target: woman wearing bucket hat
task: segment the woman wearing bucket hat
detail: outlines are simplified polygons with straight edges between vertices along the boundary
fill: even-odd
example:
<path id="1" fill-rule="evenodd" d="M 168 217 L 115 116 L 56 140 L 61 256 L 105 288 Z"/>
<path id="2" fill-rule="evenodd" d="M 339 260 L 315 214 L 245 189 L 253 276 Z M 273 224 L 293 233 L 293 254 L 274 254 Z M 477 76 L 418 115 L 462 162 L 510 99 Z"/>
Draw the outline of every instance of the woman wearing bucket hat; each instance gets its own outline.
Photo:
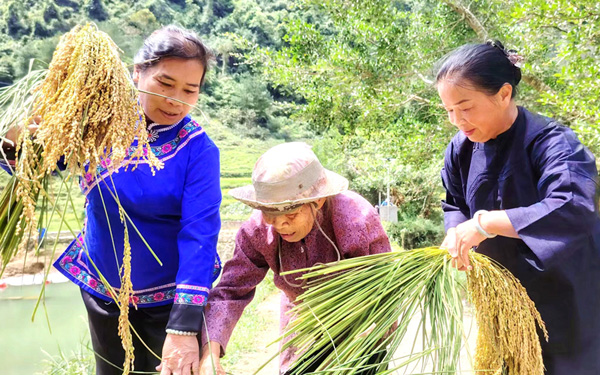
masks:
<path id="1" fill-rule="evenodd" d="M 201 370 L 203 374 L 213 374 L 213 361 L 218 374 L 226 374 L 219 363 L 219 357 L 223 356 L 231 334 L 244 309 L 253 298 L 256 286 L 261 282 L 271 268 L 274 273 L 274 283 L 281 291 L 281 310 L 280 327 L 282 332 L 291 318 L 287 313 L 303 290 L 303 284 L 298 278 L 303 273 L 281 276 L 282 272 L 309 267 L 319 263 L 333 262 L 341 259 L 391 251 L 390 244 L 376 211 L 371 204 L 358 194 L 347 190 L 348 182 L 345 178 L 324 168 L 307 144 L 297 142 L 283 144 L 273 147 L 260 157 L 253 170 L 251 185 L 231 190 L 230 194 L 235 198 L 256 209 L 249 220 L 244 223 L 237 234 L 234 255 L 225 265 L 220 282 L 210 293 L 206 315 L 207 332 L 203 332 L 203 362 Z M 291 347 L 280 355 L 280 373 L 285 373 L 295 358 L 294 351 Z"/>

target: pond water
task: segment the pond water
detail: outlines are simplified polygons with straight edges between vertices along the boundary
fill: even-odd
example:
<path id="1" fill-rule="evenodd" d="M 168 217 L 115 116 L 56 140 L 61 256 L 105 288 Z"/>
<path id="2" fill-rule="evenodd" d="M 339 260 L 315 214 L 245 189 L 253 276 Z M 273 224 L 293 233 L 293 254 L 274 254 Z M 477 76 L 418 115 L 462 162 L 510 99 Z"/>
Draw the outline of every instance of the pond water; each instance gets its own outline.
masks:
<path id="1" fill-rule="evenodd" d="M 46 284 L 45 311 L 43 304 L 39 307 L 33 323 L 31 317 L 42 285 L 10 286 L 0 292 L 0 366 L 2 375 L 31 375 L 41 373 L 44 369 L 44 361 L 49 360 L 51 356 L 57 356 L 61 351 L 67 358 L 73 357 L 73 353 L 88 350 L 83 346 L 89 346 L 89 335 L 87 325 L 87 317 L 78 287 L 69 282 Z"/>

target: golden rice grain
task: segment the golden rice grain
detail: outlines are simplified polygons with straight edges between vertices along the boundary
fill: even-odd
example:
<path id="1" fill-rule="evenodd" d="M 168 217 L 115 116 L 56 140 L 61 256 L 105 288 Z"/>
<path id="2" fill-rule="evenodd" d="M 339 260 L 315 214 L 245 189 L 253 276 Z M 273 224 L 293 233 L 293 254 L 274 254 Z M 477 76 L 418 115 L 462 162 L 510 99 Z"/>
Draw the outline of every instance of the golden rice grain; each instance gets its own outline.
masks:
<path id="1" fill-rule="evenodd" d="M 533 302 L 529 297 L 525 289 L 515 277 L 505 268 L 494 263 L 491 259 L 472 252 L 470 259 L 473 269 L 467 273 L 469 296 L 475 307 L 479 329 L 475 357 L 475 369 L 484 374 L 529 375 L 544 375 L 544 366 L 541 351 L 541 344 L 536 327 L 540 327 L 547 341 L 548 335 L 543 321 Z"/>

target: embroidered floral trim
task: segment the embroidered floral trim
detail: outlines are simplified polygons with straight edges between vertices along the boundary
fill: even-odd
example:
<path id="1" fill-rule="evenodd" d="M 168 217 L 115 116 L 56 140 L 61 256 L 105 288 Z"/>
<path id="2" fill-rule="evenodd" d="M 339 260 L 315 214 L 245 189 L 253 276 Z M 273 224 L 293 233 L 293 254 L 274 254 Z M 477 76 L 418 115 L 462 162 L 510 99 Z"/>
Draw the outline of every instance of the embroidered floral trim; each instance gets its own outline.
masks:
<path id="1" fill-rule="evenodd" d="M 199 286 L 183 284 L 178 284 L 177 287 L 177 289 L 193 290 L 200 291 L 208 293 L 209 292 L 209 288 Z"/>
<path id="2" fill-rule="evenodd" d="M 152 292 L 162 289 L 167 288 L 175 288 L 176 284 L 175 283 L 171 283 L 169 284 L 163 285 L 158 287 L 154 287 L 140 290 L 134 290 L 134 293 L 137 294 L 143 293 Z"/>
<path id="3" fill-rule="evenodd" d="M 8 166 L 15 167 L 16 165 L 16 161 L 12 160 L 8 160 L 6 161 L 3 159 L 1 153 L 0 155 L 0 165 L 8 167 Z"/>
<path id="4" fill-rule="evenodd" d="M 113 297 L 111 292 L 97 277 L 90 273 L 89 269 L 79 260 L 84 249 L 83 242 L 83 236 L 81 233 L 73 242 L 66 251 L 55 263 L 55 267 L 64 270 L 67 276 L 80 285 L 86 286 L 98 294 L 112 299 Z M 146 289 L 138 292 L 130 298 L 130 303 L 137 305 L 151 304 L 165 301 L 174 300 L 175 294 L 175 288 L 167 289 L 163 286 L 159 287 Z M 174 284 L 169 284 L 165 287 L 174 287 Z M 115 288 L 117 294 L 119 290 Z"/>
<path id="5" fill-rule="evenodd" d="M 206 298 L 204 295 L 185 293 L 179 292 L 175 294 L 174 304 L 182 304 L 191 305 L 202 306 L 206 305 Z"/>
<path id="6" fill-rule="evenodd" d="M 194 120 L 191 120 L 181 128 L 175 138 L 168 142 L 160 145 L 149 147 L 156 157 L 163 158 L 163 162 L 169 159 L 177 153 L 177 151 L 188 143 L 189 139 L 205 132 L 200 125 Z M 94 179 L 93 173 L 87 172 L 81 180 L 81 188 L 84 194 L 85 194 L 95 186 L 98 182 L 98 178 Z M 112 166 L 112 162 L 110 158 L 102 159 L 96 170 L 96 176 L 105 177 L 101 175 L 108 171 L 113 172 L 117 169 Z M 134 154 L 137 149 L 137 146 L 130 146 L 127 152 L 128 157 Z M 146 147 L 142 154 L 147 155 L 148 151 Z M 167 156 L 167 154 L 174 152 L 172 155 Z"/>
<path id="7" fill-rule="evenodd" d="M 175 290 L 171 289 L 163 292 L 157 292 L 153 294 L 134 295 L 130 299 L 130 303 L 137 305 L 141 305 L 155 303 L 169 300 L 173 300 L 175 295 Z"/>

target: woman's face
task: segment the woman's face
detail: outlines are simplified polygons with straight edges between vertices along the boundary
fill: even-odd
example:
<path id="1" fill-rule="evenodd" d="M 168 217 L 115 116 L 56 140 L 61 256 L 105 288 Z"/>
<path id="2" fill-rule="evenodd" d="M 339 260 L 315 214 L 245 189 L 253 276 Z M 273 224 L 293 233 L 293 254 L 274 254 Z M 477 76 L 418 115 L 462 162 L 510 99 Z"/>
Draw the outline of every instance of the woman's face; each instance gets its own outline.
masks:
<path id="1" fill-rule="evenodd" d="M 165 58 L 157 64 L 142 71 L 134 70 L 133 79 L 139 89 L 176 99 L 194 106 L 199 98 L 200 84 L 205 68 L 199 60 L 175 58 Z M 140 102 L 148 120 L 162 125 L 169 125 L 177 123 L 190 112 L 191 106 L 183 104 L 177 101 L 150 94 L 140 93 Z"/>
<path id="2" fill-rule="evenodd" d="M 437 84 L 438 93 L 448 114 L 450 122 L 466 135 L 473 142 L 485 142 L 496 137 L 512 126 L 512 121 L 508 120 L 509 116 L 508 110 L 511 101 L 512 87 L 507 83 L 495 95 L 490 95 L 469 85 L 457 84 L 451 80 L 444 79 Z"/>
<path id="3" fill-rule="evenodd" d="M 324 198 L 317 202 L 317 207 L 315 208 L 313 203 L 305 204 L 290 213 L 276 215 L 263 212 L 262 214 L 264 223 L 273 226 L 276 232 L 280 234 L 283 240 L 290 242 L 297 242 L 303 239 L 309 234 L 313 227 L 316 214 L 316 209 L 321 208 L 325 200 Z M 310 212 L 314 209 L 314 213 Z"/>

